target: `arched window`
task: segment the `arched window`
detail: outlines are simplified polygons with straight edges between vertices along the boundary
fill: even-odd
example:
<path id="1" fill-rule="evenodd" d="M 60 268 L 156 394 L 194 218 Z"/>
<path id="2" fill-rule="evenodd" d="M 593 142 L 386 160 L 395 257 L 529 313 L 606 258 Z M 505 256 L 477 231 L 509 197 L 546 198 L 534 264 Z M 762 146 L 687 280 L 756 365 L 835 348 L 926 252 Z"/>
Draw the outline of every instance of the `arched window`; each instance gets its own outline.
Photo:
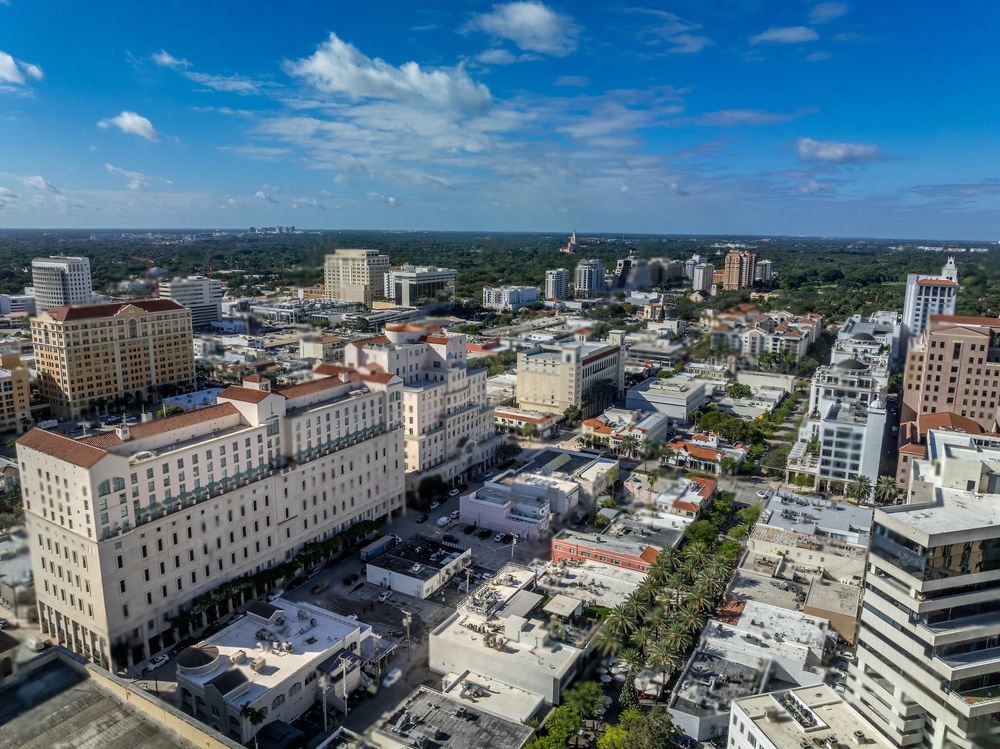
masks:
<path id="1" fill-rule="evenodd" d="M 298 693 L 302 688 L 302 683 L 298 682 L 293 684 L 289 691 L 288 696 L 291 697 Z"/>

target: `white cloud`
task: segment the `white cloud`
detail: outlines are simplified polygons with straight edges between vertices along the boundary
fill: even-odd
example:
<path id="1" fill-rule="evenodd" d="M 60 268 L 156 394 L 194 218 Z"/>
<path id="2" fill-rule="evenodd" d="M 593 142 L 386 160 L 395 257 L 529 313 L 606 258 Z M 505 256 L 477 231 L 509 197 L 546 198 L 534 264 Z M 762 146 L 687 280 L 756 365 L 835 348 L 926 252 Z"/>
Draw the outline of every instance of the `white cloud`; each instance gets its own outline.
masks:
<path id="1" fill-rule="evenodd" d="M 326 210 L 326 206 L 321 202 L 315 198 L 299 197 L 292 200 L 292 208 L 298 209 L 299 208 L 303 208 L 321 210 Z"/>
<path id="2" fill-rule="evenodd" d="M 484 50 L 475 57 L 476 61 L 485 64 L 494 64 L 501 65 L 540 59 L 537 56 L 529 54 L 514 55 L 505 49 L 499 48 Z"/>
<path id="3" fill-rule="evenodd" d="M 188 60 L 176 58 L 165 50 L 161 50 L 152 56 L 154 63 L 161 67 L 165 67 L 176 70 L 188 69 L 192 65 Z"/>
<path id="4" fill-rule="evenodd" d="M 189 79 L 217 91 L 230 92 L 245 94 L 257 93 L 261 84 L 241 76 L 229 76 L 213 75 L 188 71 L 183 74 Z"/>
<path id="5" fill-rule="evenodd" d="M 291 75 L 302 77 L 319 90 L 331 94 L 344 95 L 353 100 L 370 99 L 392 101 L 435 109 L 444 108 L 472 113 L 484 113 L 492 106 L 492 98 L 487 86 L 473 81 L 462 67 L 424 70 L 415 62 L 407 62 L 397 68 L 378 58 L 368 58 L 355 47 L 331 33 L 329 38 L 311 57 L 287 64 L 286 68 Z"/>
<path id="6" fill-rule="evenodd" d="M 14 59 L 10 54 L 0 51 L 0 87 L 4 84 L 11 84 L 15 86 L 20 86 L 26 83 L 25 76 L 34 80 L 40 80 L 43 76 L 43 70 L 37 65 Z"/>
<path id="7" fill-rule="evenodd" d="M 809 23 L 816 25 L 828 22 L 844 15 L 849 11 L 849 7 L 846 3 L 838 2 L 823 2 L 816 5 L 809 14 Z"/>
<path id="8" fill-rule="evenodd" d="M 883 160 L 883 156 L 879 152 L 878 146 L 872 144 L 850 143 L 831 141 L 817 141 L 810 138 L 800 138 L 797 142 L 797 150 L 799 158 L 803 160 L 814 160 L 845 164 L 850 163 L 863 163 Z"/>
<path id="9" fill-rule="evenodd" d="M 762 33 L 755 36 L 750 37 L 750 44 L 773 43 L 783 43 L 794 44 L 818 40 L 819 36 L 815 30 L 804 26 L 796 26 L 794 27 L 773 27 Z"/>
<path id="10" fill-rule="evenodd" d="M 810 62 L 818 62 L 827 60 L 832 57 L 831 53 L 827 52 L 816 52 L 807 56 L 806 60 Z"/>
<path id="11" fill-rule="evenodd" d="M 36 175 L 37 176 L 20 177 L 19 180 L 26 186 L 39 191 L 46 192 L 50 192 L 56 194 L 62 194 L 62 190 L 44 178 Z"/>
<path id="12" fill-rule="evenodd" d="M 797 189 L 800 193 L 810 195 L 831 195 L 836 193 L 836 189 L 831 185 L 827 183 L 820 182 L 814 179 L 811 179 L 806 182 L 800 184 Z"/>
<path id="13" fill-rule="evenodd" d="M 797 114 L 775 113 L 758 110 L 736 109 L 730 109 L 706 113 L 697 118 L 696 124 L 715 127 L 734 127 L 742 125 L 767 125 L 783 123 L 793 118 Z"/>
<path id="14" fill-rule="evenodd" d="M 706 36 L 683 33 L 669 38 L 668 41 L 675 45 L 668 51 L 674 54 L 691 54 L 699 52 L 706 47 L 715 43 Z"/>
<path id="15" fill-rule="evenodd" d="M 628 12 L 639 13 L 655 17 L 658 21 L 657 25 L 644 29 L 643 33 L 654 35 L 672 45 L 666 52 L 673 54 L 691 54 L 699 52 L 714 43 L 709 37 L 690 33 L 701 28 L 700 24 L 687 21 L 672 13 L 665 11 L 643 8 L 630 8 Z"/>
<path id="16" fill-rule="evenodd" d="M 98 126 L 105 129 L 113 125 L 125 133 L 137 135 L 151 141 L 156 142 L 160 137 L 149 119 L 130 111 L 123 111 L 119 115 L 97 122 Z"/>
<path id="17" fill-rule="evenodd" d="M 540 2 L 512 2 L 493 6 L 493 12 L 477 15 L 470 21 L 464 30 L 479 30 L 498 38 L 511 41 L 522 50 L 560 56 L 568 54 L 576 49 L 579 29 L 569 17 L 555 13 Z"/>
<path id="18" fill-rule="evenodd" d="M 581 87 L 587 87 L 590 83 L 589 78 L 582 76 L 574 76 L 568 75 L 566 76 L 561 76 L 555 80 L 555 86 Z"/>
<path id="19" fill-rule="evenodd" d="M 138 172 L 130 171 L 114 166 L 109 163 L 105 163 L 104 167 L 109 173 L 124 177 L 129 180 L 127 186 L 129 190 L 145 190 L 148 186 L 151 179 Z"/>
<path id="20" fill-rule="evenodd" d="M 12 207 L 21 198 L 18 194 L 7 188 L 0 186 L 0 207 Z"/>
<path id="21" fill-rule="evenodd" d="M 277 199 L 266 193 L 262 190 L 258 190 L 254 195 L 255 198 L 271 203 L 280 203 Z"/>
<path id="22" fill-rule="evenodd" d="M 369 192 L 366 196 L 370 201 L 384 203 L 390 205 L 399 205 L 395 197 L 389 197 L 377 192 Z"/>

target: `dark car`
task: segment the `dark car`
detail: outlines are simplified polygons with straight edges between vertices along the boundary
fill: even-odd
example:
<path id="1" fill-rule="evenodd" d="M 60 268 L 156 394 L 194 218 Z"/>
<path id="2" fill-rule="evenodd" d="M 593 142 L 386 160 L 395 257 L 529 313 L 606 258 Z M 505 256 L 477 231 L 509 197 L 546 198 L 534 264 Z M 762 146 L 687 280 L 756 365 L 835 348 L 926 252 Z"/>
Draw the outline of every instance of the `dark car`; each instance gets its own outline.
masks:
<path id="1" fill-rule="evenodd" d="M 443 541 L 449 543 L 457 543 L 458 541 L 457 537 L 451 534 L 445 534 L 443 537 Z"/>
<path id="2" fill-rule="evenodd" d="M 208 625 L 200 637 L 203 639 L 207 638 L 222 630 L 226 624 L 220 621 L 214 621 Z"/>
<path id="3" fill-rule="evenodd" d="M 476 525 L 467 525 L 463 530 L 463 535 L 470 535 L 478 530 Z"/>
<path id="4" fill-rule="evenodd" d="M 426 513 L 424 513 L 417 517 L 416 522 L 417 523 L 423 523 L 427 521 L 429 517 Z"/>
<path id="5" fill-rule="evenodd" d="M 180 640 L 171 650 L 170 653 L 173 656 L 177 656 L 182 651 L 188 647 L 198 644 L 198 639 L 190 637 Z"/>
<path id="6" fill-rule="evenodd" d="M 292 590 L 301 586 L 307 582 L 306 578 L 302 576 L 298 576 L 290 581 L 286 587 L 287 590 Z"/>
<path id="7" fill-rule="evenodd" d="M 511 534 L 505 534 L 503 537 L 501 542 L 507 544 L 511 543 L 513 540 L 513 535 Z"/>
<path id="8" fill-rule="evenodd" d="M 488 529 L 481 529 L 477 535 L 480 540 L 484 540 L 488 538 L 492 535 L 492 531 Z"/>
<path id="9" fill-rule="evenodd" d="M 348 575 L 343 578 L 343 583 L 346 585 L 352 585 L 360 579 L 360 575 L 356 573 L 353 573 Z"/>

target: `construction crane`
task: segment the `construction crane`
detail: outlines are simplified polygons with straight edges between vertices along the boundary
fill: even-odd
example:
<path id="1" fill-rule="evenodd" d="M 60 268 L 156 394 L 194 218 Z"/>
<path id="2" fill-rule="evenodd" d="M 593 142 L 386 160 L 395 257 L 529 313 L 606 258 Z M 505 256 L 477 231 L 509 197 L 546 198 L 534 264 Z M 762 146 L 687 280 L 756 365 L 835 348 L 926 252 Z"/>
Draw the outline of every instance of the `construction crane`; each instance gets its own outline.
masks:
<path id="1" fill-rule="evenodd" d="M 146 280 L 147 284 L 147 290 L 151 296 L 155 296 L 155 283 L 152 274 L 152 267 L 153 259 L 150 257 L 141 257 L 135 256 L 132 260 L 145 262 L 147 266 Z"/>

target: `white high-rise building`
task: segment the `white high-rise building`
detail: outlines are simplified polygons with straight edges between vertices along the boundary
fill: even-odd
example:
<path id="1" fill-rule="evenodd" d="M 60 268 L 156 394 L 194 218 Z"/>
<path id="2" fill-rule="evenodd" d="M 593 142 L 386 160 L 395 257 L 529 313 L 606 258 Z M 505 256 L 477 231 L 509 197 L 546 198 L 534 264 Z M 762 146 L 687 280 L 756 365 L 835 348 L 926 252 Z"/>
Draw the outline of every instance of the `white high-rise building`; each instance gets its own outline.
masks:
<path id="1" fill-rule="evenodd" d="M 340 249 L 326 256 L 324 270 L 324 294 L 326 299 L 361 302 L 370 308 L 375 297 L 382 294 L 384 289 L 384 278 L 390 267 L 388 256 L 380 254 L 378 250 L 360 249 Z"/>
<path id="2" fill-rule="evenodd" d="M 254 375 L 220 393 L 216 406 L 75 439 L 37 428 L 22 437 L 17 448 L 41 629 L 45 636 L 113 670 L 138 664 L 180 639 L 170 619 L 191 610 L 193 600 L 227 582 L 287 562 L 307 543 L 321 541 L 360 521 L 386 518 L 403 511 L 403 380 L 391 374 L 368 374 L 327 363 L 316 368 L 317 379 L 272 392 L 268 379 Z"/>
<path id="3" fill-rule="evenodd" d="M 552 299 L 563 300 L 568 298 L 569 272 L 565 267 L 546 271 L 545 280 L 545 299 Z"/>
<path id="4" fill-rule="evenodd" d="M 771 282 L 773 278 L 773 261 L 765 259 L 763 260 L 758 260 L 755 265 L 755 280 L 760 281 L 765 284 Z"/>
<path id="5" fill-rule="evenodd" d="M 539 289 L 531 286 L 511 286 L 506 285 L 498 287 L 483 286 L 483 308 L 494 310 L 498 312 L 515 311 L 523 307 L 531 305 L 539 300 Z"/>
<path id="6" fill-rule="evenodd" d="M 390 269 L 385 275 L 384 296 L 399 305 L 406 307 L 417 307 L 454 300 L 457 273 L 454 269 L 440 268 L 433 266 L 414 266 L 409 264 Z"/>
<path id="7" fill-rule="evenodd" d="M 486 394 L 486 369 L 469 369 L 466 352 L 467 335 L 445 333 L 439 327 L 414 324 L 387 325 L 382 336 L 347 344 L 344 353 L 345 364 L 370 371 L 394 374 L 402 378 L 403 419 L 407 489 L 414 488 L 423 476 L 437 474 L 447 481 L 456 481 L 492 462 L 501 440 L 494 431 L 494 408 L 488 405 Z"/>
<path id="8" fill-rule="evenodd" d="M 913 461 L 907 504 L 875 510 L 858 638 L 857 661 L 849 670 L 846 699 L 896 747 L 961 748 L 995 746 L 1000 734 L 1000 493 L 1000 437 L 931 430 L 927 434 L 929 460 Z"/>
<path id="9" fill-rule="evenodd" d="M 713 264 L 703 262 L 694 266 L 692 273 L 692 284 L 694 292 L 705 292 L 710 290 L 714 284 L 714 280 L 715 268 Z"/>
<path id="10" fill-rule="evenodd" d="M 206 327 L 222 318 L 221 303 L 225 292 L 220 281 L 203 276 L 193 276 L 186 278 L 177 278 L 170 281 L 162 281 L 159 285 L 160 298 L 171 299 L 191 310 L 192 324 L 194 328 Z"/>
<path id="11" fill-rule="evenodd" d="M 601 261 L 594 259 L 581 261 L 576 267 L 574 288 L 577 295 L 582 294 L 586 296 L 602 295 L 606 289 L 605 269 Z"/>
<path id="12" fill-rule="evenodd" d="M 32 261 L 32 283 L 36 300 L 36 309 L 39 313 L 55 307 L 90 304 L 93 300 L 92 284 L 89 259 L 85 257 L 54 256 L 49 258 L 37 258 Z"/>
<path id="13" fill-rule="evenodd" d="M 958 273 L 954 258 L 949 258 L 939 276 L 909 274 L 907 278 L 903 312 L 903 325 L 904 337 L 919 339 L 926 328 L 931 315 L 954 315 L 959 287 L 958 282 Z"/>

